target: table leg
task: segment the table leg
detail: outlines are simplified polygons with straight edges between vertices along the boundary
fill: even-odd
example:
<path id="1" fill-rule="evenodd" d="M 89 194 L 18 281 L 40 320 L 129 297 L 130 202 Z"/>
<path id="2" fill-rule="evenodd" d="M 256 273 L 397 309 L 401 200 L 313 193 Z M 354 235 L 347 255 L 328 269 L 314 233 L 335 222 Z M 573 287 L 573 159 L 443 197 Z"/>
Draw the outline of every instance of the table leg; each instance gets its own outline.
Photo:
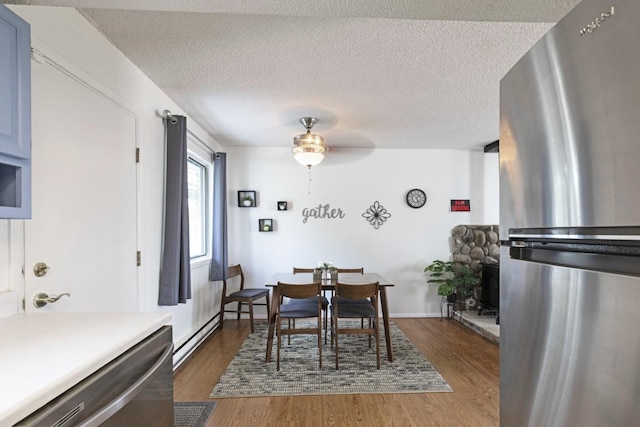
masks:
<path id="1" fill-rule="evenodd" d="M 379 293 L 380 293 L 381 306 L 382 310 L 384 328 L 388 358 L 390 362 L 394 361 L 392 346 L 391 341 L 391 333 L 390 329 L 388 308 L 386 295 L 386 291 L 385 287 L 380 287 Z"/>
<path id="2" fill-rule="evenodd" d="M 268 328 L 268 332 L 266 354 L 265 362 L 267 363 L 271 361 L 271 357 L 273 340 L 276 320 L 277 316 L 277 309 L 279 302 L 279 297 L 278 288 L 274 287 L 272 290 L 272 299 L 270 307 L 270 311 L 268 319 L 269 324 Z"/>

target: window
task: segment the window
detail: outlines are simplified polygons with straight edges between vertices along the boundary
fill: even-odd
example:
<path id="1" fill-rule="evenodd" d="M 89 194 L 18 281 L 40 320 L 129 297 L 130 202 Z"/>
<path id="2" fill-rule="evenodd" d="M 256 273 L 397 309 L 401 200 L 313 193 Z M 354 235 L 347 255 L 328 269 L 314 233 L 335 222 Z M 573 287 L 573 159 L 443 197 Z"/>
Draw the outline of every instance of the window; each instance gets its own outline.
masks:
<path id="1" fill-rule="evenodd" d="M 208 170 L 207 166 L 190 154 L 187 163 L 188 185 L 189 228 L 190 255 L 191 259 L 206 256 L 208 253 L 208 215 L 209 211 L 208 207 L 208 197 L 209 187 Z"/>

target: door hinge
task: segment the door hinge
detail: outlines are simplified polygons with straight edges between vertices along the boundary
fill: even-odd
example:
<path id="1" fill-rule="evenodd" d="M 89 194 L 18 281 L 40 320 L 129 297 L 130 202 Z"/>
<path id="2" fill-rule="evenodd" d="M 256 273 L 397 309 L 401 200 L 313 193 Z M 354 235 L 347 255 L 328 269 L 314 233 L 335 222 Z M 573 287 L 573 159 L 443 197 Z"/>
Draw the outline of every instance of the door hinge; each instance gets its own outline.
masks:
<path id="1" fill-rule="evenodd" d="M 136 153 L 135 155 L 136 163 L 139 163 L 140 161 L 140 148 L 136 148 Z"/>
<path id="2" fill-rule="evenodd" d="M 23 298 L 22 301 L 22 307 L 23 313 L 26 309 L 26 307 L 25 298 Z"/>
<path id="3" fill-rule="evenodd" d="M 141 266 L 141 251 L 137 251 L 136 256 L 136 264 L 137 266 Z"/>

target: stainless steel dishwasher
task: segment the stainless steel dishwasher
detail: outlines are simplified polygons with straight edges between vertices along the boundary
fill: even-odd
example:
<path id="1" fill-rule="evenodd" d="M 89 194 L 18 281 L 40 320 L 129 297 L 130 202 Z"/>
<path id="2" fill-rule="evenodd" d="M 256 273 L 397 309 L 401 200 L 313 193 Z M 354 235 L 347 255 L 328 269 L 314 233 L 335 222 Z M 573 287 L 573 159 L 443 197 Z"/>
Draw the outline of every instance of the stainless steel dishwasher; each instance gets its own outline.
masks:
<path id="1" fill-rule="evenodd" d="M 16 427 L 31 426 L 35 427 L 102 426 L 174 426 L 173 401 L 172 330 L 170 326 L 165 326 L 75 386 L 15 425 Z"/>

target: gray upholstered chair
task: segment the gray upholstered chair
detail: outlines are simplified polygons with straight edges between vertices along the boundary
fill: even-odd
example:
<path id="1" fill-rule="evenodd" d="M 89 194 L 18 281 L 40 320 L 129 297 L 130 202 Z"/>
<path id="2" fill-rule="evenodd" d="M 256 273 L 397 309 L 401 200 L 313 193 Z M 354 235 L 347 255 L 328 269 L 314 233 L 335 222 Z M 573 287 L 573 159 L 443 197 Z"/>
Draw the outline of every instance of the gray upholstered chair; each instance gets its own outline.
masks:
<path id="1" fill-rule="evenodd" d="M 249 314 L 250 320 L 251 332 L 254 333 L 254 312 L 253 308 L 255 305 L 262 306 L 266 306 L 267 316 L 270 314 L 269 291 L 267 288 L 244 288 L 244 274 L 240 264 L 236 264 L 228 268 L 228 278 L 223 281 L 223 288 L 221 305 L 220 328 L 222 329 L 224 321 L 224 313 L 228 312 L 237 314 L 238 321 L 242 313 Z M 239 276 L 239 290 L 227 294 L 228 290 L 228 281 Z M 237 301 L 237 308 L 234 310 L 226 308 L 227 304 L 233 303 Z M 265 303 L 256 303 L 255 301 L 265 297 Z M 243 311 L 243 304 L 247 304 L 248 309 Z"/>
<path id="2" fill-rule="evenodd" d="M 277 289 L 280 297 L 277 309 L 276 327 L 277 341 L 277 370 L 280 370 L 280 362 L 281 342 L 283 334 L 287 336 L 303 334 L 312 334 L 317 335 L 317 343 L 319 351 L 319 368 L 322 367 L 322 306 L 321 283 L 295 284 L 290 284 L 279 282 Z M 301 328 L 295 327 L 282 328 L 282 319 L 305 319 L 307 318 L 317 318 L 317 326 Z M 282 303 L 284 297 L 294 302 Z M 296 305 L 295 301 L 305 300 L 307 302 L 297 304 Z"/>
<path id="3" fill-rule="evenodd" d="M 338 282 L 335 288 L 335 297 L 331 306 L 331 311 L 332 343 L 335 347 L 336 365 L 337 370 L 339 366 L 339 336 L 342 334 L 365 334 L 369 336 L 369 347 L 371 347 L 371 337 L 374 337 L 376 342 L 376 353 L 377 369 L 380 369 L 379 319 L 378 299 L 379 283 L 377 282 L 362 284 L 345 284 Z M 341 327 L 340 319 L 367 319 L 368 327 L 363 327 L 363 322 L 361 328 L 347 327 Z M 363 303 L 351 304 L 344 301 L 348 300 L 367 300 L 368 304 Z"/>
<path id="4" fill-rule="evenodd" d="M 325 335 L 325 345 L 327 341 L 328 321 L 328 313 L 329 301 L 327 297 L 323 293 L 322 298 L 322 309 L 324 316 L 323 316 Z M 293 274 L 304 273 L 313 273 L 315 269 L 313 268 L 303 268 L 293 267 Z M 289 303 L 299 304 L 303 304 L 310 301 L 300 300 L 290 301 Z M 312 299 L 311 303 L 314 303 L 314 300 Z M 293 324 L 295 328 L 295 320 Z"/>

